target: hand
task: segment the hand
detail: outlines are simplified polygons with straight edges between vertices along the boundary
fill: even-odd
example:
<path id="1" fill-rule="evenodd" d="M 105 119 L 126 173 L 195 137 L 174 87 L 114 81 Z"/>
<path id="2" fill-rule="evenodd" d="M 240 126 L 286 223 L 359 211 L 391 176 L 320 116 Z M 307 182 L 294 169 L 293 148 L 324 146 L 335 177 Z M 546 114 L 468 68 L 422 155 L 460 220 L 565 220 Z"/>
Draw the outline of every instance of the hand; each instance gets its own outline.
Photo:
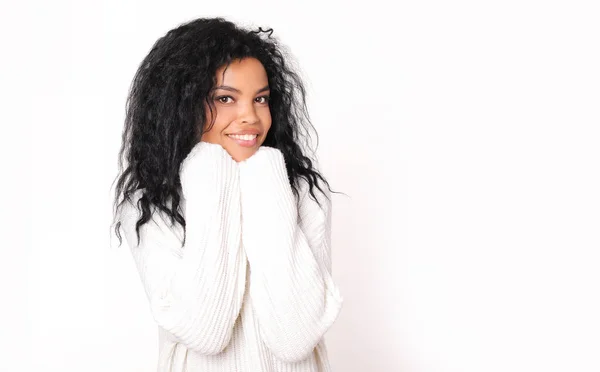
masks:
<path id="1" fill-rule="evenodd" d="M 202 152 L 209 148 L 217 149 L 225 153 L 233 160 L 238 163 L 244 160 L 249 157 L 248 155 L 234 151 L 226 147 L 221 143 L 211 142 L 201 139 L 192 150 L 190 153 L 195 152 Z"/>
<path id="2" fill-rule="evenodd" d="M 208 150 L 206 149 L 212 148 L 217 151 L 221 153 L 221 155 L 226 155 L 237 162 L 239 162 L 229 151 L 229 150 L 224 147 L 220 144 L 215 143 L 211 142 L 201 141 L 196 144 L 196 146 L 191 150 L 190 154 L 195 151 L 200 152 L 204 152 Z"/>
<path id="3" fill-rule="evenodd" d="M 279 149 L 266 146 L 261 146 L 255 153 L 255 154 L 246 160 L 239 163 L 241 183 L 243 188 L 245 184 L 249 183 L 261 188 L 265 199 L 275 195 L 283 195 L 291 201 L 293 197 L 292 190 L 289 184 L 286 163 L 283 153 Z"/>
<path id="4" fill-rule="evenodd" d="M 182 162 L 180 166 L 180 176 L 184 179 L 188 169 L 190 168 L 195 169 L 198 167 L 209 167 L 206 169 L 213 169 L 212 165 L 216 159 L 227 159 L 237 166 L 237 164 L 231 156 L 221 145 L 208 142 L 201 141 L 196 143 L 184 160 Z"/>
<path id="5" fill-rule="evenodd" d="M 283 153 L 279 149 L 271 147 L 265 146 L 260 146 L 258 150 L 253 154 L 249 157 L 239 162 L 241 163 L 245 163 L 252 159 L 252 162 L 260 160 L 262 158 L 269 158 L 267 157 L 275 158 L 279 158 L 280 161 L 284 161 Z"/>

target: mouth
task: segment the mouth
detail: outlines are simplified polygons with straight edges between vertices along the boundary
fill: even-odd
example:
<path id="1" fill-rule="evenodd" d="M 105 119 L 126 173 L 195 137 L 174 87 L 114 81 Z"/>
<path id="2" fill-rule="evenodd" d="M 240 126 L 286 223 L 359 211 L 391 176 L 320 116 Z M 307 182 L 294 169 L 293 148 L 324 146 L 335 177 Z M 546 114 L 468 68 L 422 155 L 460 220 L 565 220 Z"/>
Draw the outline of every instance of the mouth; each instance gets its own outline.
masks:
<path id="1" fill-rule="evenodd" d="M 258 136 L 257 134 L 236 135 L 232 134 L 228 134 L 227 136 L 239 145 L 245 147 L 252 147 L 256 145 Z"/>

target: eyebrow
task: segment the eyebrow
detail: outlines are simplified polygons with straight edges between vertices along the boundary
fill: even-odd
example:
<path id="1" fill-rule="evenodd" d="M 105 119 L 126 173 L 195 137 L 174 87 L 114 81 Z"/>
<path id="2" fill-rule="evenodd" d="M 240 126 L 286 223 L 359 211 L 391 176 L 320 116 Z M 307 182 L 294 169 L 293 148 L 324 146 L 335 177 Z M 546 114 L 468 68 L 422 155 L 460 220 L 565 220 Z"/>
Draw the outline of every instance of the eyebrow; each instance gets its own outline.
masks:
<path id="1" fill-rule="evenodd" d="M 222 85 L 214 88 L 215 90 L 217 89 L 221 89 L 229 91 L 232 91 L 237 93 L 241 93 L 241 91 L 237 89 L 230 86 Z M 257 90 L 255 94 L 257 94 L 271 89 L 269 87 L 268 85 L 264 87 Z"/>

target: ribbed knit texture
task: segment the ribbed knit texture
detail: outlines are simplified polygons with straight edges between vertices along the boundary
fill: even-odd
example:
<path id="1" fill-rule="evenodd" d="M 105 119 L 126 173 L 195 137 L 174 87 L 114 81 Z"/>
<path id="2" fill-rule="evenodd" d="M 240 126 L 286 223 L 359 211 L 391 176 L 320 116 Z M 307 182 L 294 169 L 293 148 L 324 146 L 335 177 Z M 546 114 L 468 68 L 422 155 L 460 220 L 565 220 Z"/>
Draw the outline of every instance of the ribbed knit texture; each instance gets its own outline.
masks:
<path id="1" fill-rule="evenodd" d="M 182 249 L 183 229 L 178 225 L 172 225 L 164 213 L 156 211 L 152 219 L 140 228 L 140 244 L 136 245 L 135 224 L 140 215 L 135 206 L 129 203 L 123 211 L 123 230 L 148 298 L 152 314 L 159 327 L 159 349 L 158 372 L 283 372 L 330 371 L 324 335 L 338 316 L 343 300 L 331 276 L 331 202 L 314 188 L 323 209 L 308 195 L 308 183 L 301 181 L 300 208 L 296 208 L 296 201 L 289 183 L 283 156 L 279 150 L 263 146 L 247 160 L 238 163 L 219 145 L 200 141 L 183 161 L 180 169 L 183 197 L 182 208 L 187 223 L 185 244 Z"/>

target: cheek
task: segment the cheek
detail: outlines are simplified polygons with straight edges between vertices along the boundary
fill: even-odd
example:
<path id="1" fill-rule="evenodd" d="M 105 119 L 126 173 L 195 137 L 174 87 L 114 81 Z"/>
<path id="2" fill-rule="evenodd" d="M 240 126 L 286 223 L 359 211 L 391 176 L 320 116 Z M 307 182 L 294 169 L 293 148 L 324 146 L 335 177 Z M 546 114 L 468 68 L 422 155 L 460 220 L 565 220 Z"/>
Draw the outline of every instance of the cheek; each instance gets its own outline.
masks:
<path id="1" fill-rule="evenodd" d="M 204 125 L 204 133 L 202 136 L 202 140 L 206 142 L 215 143 L 219 143 L 223 142 L 222 135 L 227 126 L 227 122 L 223 120 L 223 119 L 220 115 L 216 115 L 216 117 L 211 126 L 210 118 L 207 118 Z"/>
<path id="2" fill-rule="evenodd" d="M 211 112 L 207 105 L 205 105 L 205 122 L 207 126 L 211 121 L 215 121 L 210 132 L 215 131 L 226 122 L 231 115 L 231 111 L 226 107 L 220 107 L 217 103 Z"/>
<path id="3" fill-rule="evenodd" d="M 221 108 L 215 108 L 212 113 L 212 118 L 210 112 L 206 112 L 205 129 L 211 128 L 209 132 L 206 132 L 212 135 L 217 135 L 221 132 L 226 129 L 227 125 L 231 122 L 230 118 L 227 116 L 231 116 L 228 110 L 224 110 Z M 211 118 L 213 122 L 212 126 L 210 126 Z"/>
<path id="4" fill-rule="evenodd" d="M 272 119 L 271 116 L 270 110 L 267 108 L 262 112 L 260 113 L 260 117 L 261 121 L 266 128 L 270 127 Z"/>

